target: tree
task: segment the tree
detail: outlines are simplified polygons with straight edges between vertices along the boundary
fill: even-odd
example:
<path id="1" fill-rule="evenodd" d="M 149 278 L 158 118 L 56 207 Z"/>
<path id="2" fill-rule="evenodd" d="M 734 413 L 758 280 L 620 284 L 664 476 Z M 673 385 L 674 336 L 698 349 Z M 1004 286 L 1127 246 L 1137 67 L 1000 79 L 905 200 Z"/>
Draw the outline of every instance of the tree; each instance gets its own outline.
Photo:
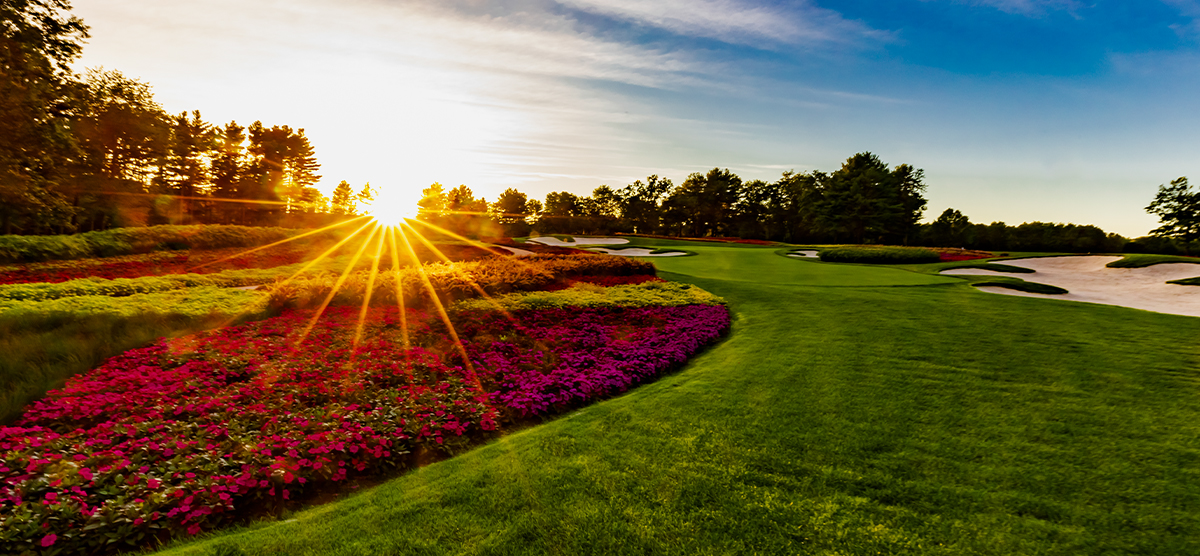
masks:
<path id="1" fill-rule="evenodd" d="M 741 196 L 742 180 L 727 169 L 714 168 L 705 174 L 693 173 L 677 188 L 672 191 L 671 195 L 664 203 L 667 209 L 664 215 L 669 215 L 674 225 L 681 231 L 687 229 L 692 237 L 719 236 L 733 233 L 732 229 L 736 214 L 734 207 Z"/>
<path id="2" fill-rule="evenodd" d="M 446 195 L 442 184 L 435 182 L 429 187 L 422 190 L 422 197 L 418 201 L 417 219 L 431 223 L 438 223 L 444 214 L 446 203 Z"/>
<path id="3" fill-rule="evenodd" d="M 655 174 L 647 177 L 645 182 L 638 180 L 621 189 L 618 193 L 621 199 L 621 216 L 636 233 L 653 233 L 657 231 L 660 225 L 660 201 L 674 188 L 670 179 L 660 178 Z"/>
<path id="4" fill-rule="evenodd" d="M 1191 255 L 1190 247 L 1192 242 L 1200 238 L 1200 189 L 1193 189 L 1185 176 L 1172 181 L 1169 186 L 1160 185 L 1154 201 L 1145 208 L 1146 211 L 1159 217 L 1161 225 L 1150 233 L 1154 236 L 1172 238 L 1182 242 L 1185 253 Z"/>
<path id="5" fill-rule="evenodd" d="M 969 218 L 957 209 L 948 208 L 930 225 L 928 242 L 941 247 L 966 247 L 970 242 L 968 235 L 972 228 Z"/>
<path id="6" fill-rule="evenodd" d="M 77 88 L 70 65 L 80 54 L 84 40 L 88 37 L 87 28 L 80 19 L 70 14 L 70 3 L 64 0 L 6 0 L 0 4 L 0 225 L 5 233 L 12 233 L 16 227 L 29 232 L 50 224 L 63 232 L 70 224 L 71 215 L 64 198 L 56 189 L 67 172 L 67 162 L 74 157 L 75 145 L 70 129 L 70 121 L 77 106 Z"/>
<path id="7" fill-rule="evenodd" d="M 820 188 L 820 198 L 815 207 L 817 224 L 836 239 L 848 238 L 859 244 L 867 241 L 907 243 L 915 230 L 926 205 L 924 195 L 923 171 L 906 164 L 898 166 L 892 171 L 873 153 L 863 152 L 850 157 L 839 170 L 828 175 Z"/>
<path id="8" fill-rule="evenodd" d="M 357 214 L 356 207 L 354 201 L 355 196 L 351 187 L 347 181 L 341 180 L 333 192 L 330 201 L 331 209 L 331 213 L 338 216 L 353 216 Z"/>
<path id="9" fill-rule="evenodd" d="M 243 198 L 244 171 L 246 163 L 243 145 L 246 139 L 245 128 L 231 121 L 215 133 L 210 165 L 211 179 L 211 196 L 220 199 L 236 199 Z M 217 205 L 218 216 L 217 221 L 226 224 L 235 222 L 232 217 L 235 213 L 239 215 L 244 214 L 244 205 L 230 202 L 224 202 Z M 237 222 L 242 222 L 245 218 L 239 218 Z"/>
<path id="10" fill-rule="evenodd" d="M 139 80 L 127 77 L 118 71 L 92 67 L 85 73 L 83 85 L 83 106 L 76 128 L 82 150 L 82 162 L 86 172 L 101 176 L 112 182 L 122 181 L 137 182 L 147 193 L 162 164 L 169 153 L 173 120 L 154 99 L 151 86 Z"/>
<path id="11" fill-rule="evenodd" d="M 460 185 L 447 192 L 445 196 L 444 214 L 442 227 L 460 235 L 472 237 L 494 236 L 500 233 L 495 227 L 487 216 L 488 202 L 483 198 L 475 198 L 471 189 L 465 185 Z"/>
<path id="12" fill-rule="evenodd" d="M 191 116 L 186 112 L 171 118 L 171 133 L 168 151 L 162 174 L 164 178 L 166 192 L 179 197 L 179 205 L 182 216 L 181 223 L 187 223 L 193 207 L 199 205 L 194 198 L 211 193 L 211 175 L 208 161 L 215 147 L 216 131 L 211 125 L 203 121 L 200 111 L 192 111 Z"/>
<path id="13" fill-rule="evenodd" d="M 892 238 L 903 241 L 903 245 L 908 245 L 910 240 L 919 227 L 919 223 L 928 202 L 923 195 L 926 188 L 923 171 L 907 164 L 902 164 L 895 167 L 891 173 L 890 193 L 894 196 L 887 216 L 886 233 Z"/>
<path id="14" fill-rule="evenodd" d="M 578 217 L 582 216 L 582 205 L 580 197 L 568 192 L 550 192 L 546 196 L 542 211 L 536 226 L 540 233 L 574 233 L 578 226 Z"/>
<path id="15" fill-rule="evenodd" d="M 526 220 L 530 213 L 531 205 L 526 195 L 513 188 L 509 188 L 500 194 L 496 202 L 491 204 L 490 209 L 493 219 L 502 227 L 507 237 L 528 235 L 529 225 Z"/>
<path id="16" fill-rule="evenodd" d="M 302 127 L 291 137 L 287 156 L 285 158 L 285 170 L 289 202 L 296 202 L 303 203 L 304 191 L 314 187 L 323 177 L 317 173 L 321 165 L 316 161 L 315 152 Z"/>
<path id="17" fill-rule="evenodd" d="M 781 204 L 775 217 L 779 219 L 779 225 L 782 230 L 780 239 L 794 243 L 824 239 L 819 230 L 817 209 L 821 205 L 823 190 L 829 175 L 818 171 L 797 174 L 793 171 L 785 171 L 777 183 Z"/>
<path id="18" fill-rule="evenodd" d="M 366 182 L 359 193 L 355 195 L 354 201 L 357 208 L 357 212 L 366 213 L 369 211 L 378 194 L 378 189 L 371 186 L 369 182 Z"/>

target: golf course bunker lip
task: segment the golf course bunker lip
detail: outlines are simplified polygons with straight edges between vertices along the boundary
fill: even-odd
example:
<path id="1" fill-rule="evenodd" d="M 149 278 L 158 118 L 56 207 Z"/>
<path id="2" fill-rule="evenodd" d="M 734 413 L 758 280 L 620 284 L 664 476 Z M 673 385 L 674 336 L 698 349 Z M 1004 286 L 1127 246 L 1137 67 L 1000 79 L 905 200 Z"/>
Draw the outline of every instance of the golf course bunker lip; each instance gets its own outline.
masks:
<path id="1" fill-rule="evenodd" d="M 819 258 L 818 250 L 795 250 L 787 254 L 788 257 L 799 258 Z"/>
<path id="2" fill-rule="evenodd" d="M 1003 264 L 1028 268 L 1036 272 L 1030 281 L 1065 288 L 1070 293 L 1054 295 L 1032 293 L 997 287 L 987 286 L 977 288 L 985 292 L 1019 296 L 1069 300 L 1126 307 L 1162 313 L 1200 317 L 1200 289 L 1189 286 L 1166 284 L 1170 280 L 1200 276 L 1200 264 L 1186 263 L 1164 263 L 1141 268 L 1107 268 L 1106 264 L 1122 258 L 1114 256 L 1065 256 L 1009 260 L 1004 260 Z M 962 271 L 975 270 L 989 276 L 1013 274 L 975 269 L 958 269 Z"/>
<path id="3" fill-rule="evenodd" d="M 598 248 L 588 248 L 587 250 L 611 255 L 633 257 L 665 257 L 684 256 L 689 254 L 681 251 L 664 253 L 653 253 L 651 249 L 643 248 L 609 249 L 596 247 Z"/>
<path id="4" fill-rule="evenodd" d="M 544 245 L 562 247 L 575 247 L 583 245 L 615 245 L 628 243 L 629 239 L 606 237 L 586 237 L 572 236 L 572 241 L 566 242 L 554 237 L 548 236 L 544 237 L 530 238 L 525 241 L 539 243 Z"/>

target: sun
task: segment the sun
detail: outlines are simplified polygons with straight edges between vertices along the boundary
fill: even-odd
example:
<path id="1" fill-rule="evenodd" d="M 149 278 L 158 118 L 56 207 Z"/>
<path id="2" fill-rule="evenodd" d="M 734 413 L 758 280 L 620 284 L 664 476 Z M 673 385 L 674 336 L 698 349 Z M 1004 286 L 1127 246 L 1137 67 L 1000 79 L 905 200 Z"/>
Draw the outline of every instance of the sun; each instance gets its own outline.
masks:
<path id="1" fill-rule="evenodd" d="M 366 212 L 382 225 L 398 225 L 406 219 L 415 218 L 418 209 L 417 200 L 414 196 L 404 195 L 402 191 L 394 191 L 390 189 L 382 189 L 376 193 L 376 197 L 367 208 Z"/>

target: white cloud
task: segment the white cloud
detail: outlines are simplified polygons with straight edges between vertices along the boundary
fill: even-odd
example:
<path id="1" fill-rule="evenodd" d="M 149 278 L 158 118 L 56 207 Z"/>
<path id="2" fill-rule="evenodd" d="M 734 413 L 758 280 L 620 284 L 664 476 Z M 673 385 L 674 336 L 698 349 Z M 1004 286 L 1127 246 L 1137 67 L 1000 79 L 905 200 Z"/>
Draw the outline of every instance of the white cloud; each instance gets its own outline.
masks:
<path id="1" fill-rule="evenodd" d="M 641 0 L 558 0 L 564 5 L 585 11 L 613 17 L 640 24 L 664 29 L 680 35 L 711 38 L 730 43 L 761 46 L 763 42 L 793 44 L 854 43 L 886 39 L 889 34 L 874 30 L 859 22 L 844 19 L 839 13 L 818 7 L 806 0 L 799 0 L 786 7 L 756 5 L 740 0 L 661 0 L 652 2 Z"/>

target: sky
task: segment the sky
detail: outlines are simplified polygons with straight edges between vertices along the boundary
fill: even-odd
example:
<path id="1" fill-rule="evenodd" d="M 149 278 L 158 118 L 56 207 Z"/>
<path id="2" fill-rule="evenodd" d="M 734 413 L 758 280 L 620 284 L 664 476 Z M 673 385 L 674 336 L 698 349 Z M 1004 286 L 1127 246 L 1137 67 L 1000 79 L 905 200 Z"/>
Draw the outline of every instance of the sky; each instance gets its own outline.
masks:
<path id="1" fill-rule="evenodd" d="M 326 194 L 342 179 L 359 188 L 367 182 L 407 204 L 432 182 L 463 184 L 490 200 L 510 186 L 539 199 L 552 190 L 588 194 L 598 185 L 622 186 L 655 173 L 680 184 L 690 173 L 726 167 L 745 179 L 777 180 L 783 171 L 835 170 L 854 153 L 872 151 L 889 165 L 910 164 L 926 172 L 927 221 L 954 207 L 976 222 L 1070 222 L 1093 225 L 1131 237 L 1143 236 L 1158 223 L 1144 211 L 1159 186 L 1183 175 L 1200 181 L 1200 0 L 777 0 L 187 0 L 75 0 L 72 11 L 90 26 L 91 37 L 76 68 L 104 67 L 147 82 L 168 112 L 199 110 L 207 121 L 302 127 L 316 149 Z"/>

